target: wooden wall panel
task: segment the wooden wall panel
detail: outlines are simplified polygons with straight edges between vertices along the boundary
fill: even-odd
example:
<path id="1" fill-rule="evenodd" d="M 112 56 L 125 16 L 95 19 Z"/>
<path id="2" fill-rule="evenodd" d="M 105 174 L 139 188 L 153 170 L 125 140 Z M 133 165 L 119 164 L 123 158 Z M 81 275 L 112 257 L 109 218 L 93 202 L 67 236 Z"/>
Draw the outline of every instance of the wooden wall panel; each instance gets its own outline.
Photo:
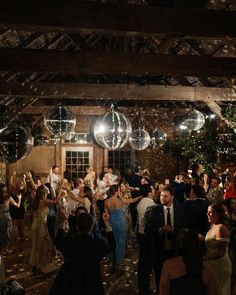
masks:
<path id="1" fill-rule="evenodd" d="M 18 161 L 10 166 L 10 170 L 11 172 L 14 167 L 16 169 L 17 173 L 17 175 L 21 175 L 31 169 L 38 175 L 44 177 L 47 175 L 51 166 L 55 165 L 55 146 L 36 146 L 38 147 L 34 147 L 30 154 L 22 160 Z"/>

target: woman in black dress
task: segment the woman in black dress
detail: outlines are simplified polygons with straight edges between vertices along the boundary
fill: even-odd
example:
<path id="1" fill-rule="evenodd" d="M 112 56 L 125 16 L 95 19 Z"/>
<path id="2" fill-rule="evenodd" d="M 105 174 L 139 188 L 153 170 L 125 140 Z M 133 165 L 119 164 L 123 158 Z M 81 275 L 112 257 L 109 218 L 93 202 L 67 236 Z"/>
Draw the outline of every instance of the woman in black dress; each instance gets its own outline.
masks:
<path id="1" fill-rule="evenodd" d="M 17 227 L 21 243 L 22 242 L 24 241 L 24 225 L 23 225 L 25 209 L 24 206 L 24 198 L 22 198 L 19 208 L 10 205 L 9 209 L 12 220 L 16 222 Z M 24 174 L 22 180 L 18 182 L 17 180 L 16 171 L 14 170 L 10 178 L 10 182 L 9 191 L 10 195 L 15 202 L 18 202 L 18 196 L 19 194 L 24 195 L 25 188 L 25 181 L 26 175 Z"/>
<path id="2" fill-rule="evenodd" d="M 216 288 L 215 280 L 213 275 L 210 270 L 207 264 L 203 263 L 203 256 L 205 252 L 199 240 L 198 235 L 195 231 L 188 229 L 184 229 L 179 232 L 177 237 L 176 244 L 177 257 L 167 260 L 164 264 L 162 270 L 160 282 L 160 295 L 181 295 L 185 294 L 198 295 L 217 295 L 218 291 Z"/>

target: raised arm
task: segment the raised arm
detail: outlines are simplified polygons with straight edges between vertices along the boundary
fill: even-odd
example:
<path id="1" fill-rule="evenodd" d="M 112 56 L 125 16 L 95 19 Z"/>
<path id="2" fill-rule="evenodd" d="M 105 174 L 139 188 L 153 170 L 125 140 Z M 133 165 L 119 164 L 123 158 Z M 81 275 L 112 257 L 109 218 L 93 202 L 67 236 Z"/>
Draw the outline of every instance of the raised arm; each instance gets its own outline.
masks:
<path id="1" fill-rule="evenodd" d="M 34 181 L 31 173 L 29 172 L 27 173 L 26 174 L 26 179 L 27 177 L 29 181 L 32 188 L 32 189 L 36 191 L 37 189 L 37 187 Z"/>
<path id="2" fill-rule="evenodd" d="M 18 197 L 18 201 L 16 203 L 12 197 L 9 198 L 9 204 L 13 205 L 15 207 L 19 208 L 21 203 L 21 199 L 22 197 L 20 193 L 17 197 Z"/>
<path id="3" fill-rule="evenodd" d="M 82 197 L 78 195 L 79 196 L 74 195 L 74 193 L 72 191 L 68 190 L 67 189 L 68 196 L 72 199 L 83 204 L 84 206 L 85 202 L 85 198 Z"/>
<path id="4" fill-rule="evenodd" d="M 137 197 L 132 199 L 131 198 L 129 199 L 125 199 L 127 198 L 120 197 L 121 202 L 125 205 L 127 205 L 137 202 L 141 199 L 141 197 Z"/>

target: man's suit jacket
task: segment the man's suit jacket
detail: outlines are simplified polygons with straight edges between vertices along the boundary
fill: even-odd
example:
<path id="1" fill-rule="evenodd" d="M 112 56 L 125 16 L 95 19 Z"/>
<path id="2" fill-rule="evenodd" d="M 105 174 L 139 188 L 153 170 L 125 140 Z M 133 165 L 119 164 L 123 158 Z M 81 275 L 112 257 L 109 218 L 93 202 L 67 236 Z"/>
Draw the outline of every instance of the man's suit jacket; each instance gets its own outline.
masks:
<path id="1" fill-rule="evenodd" d="M 53 295 L 91 295 L 96 294 L 100 295 L 105 293 L 104 292 L 100 270 L 100 262 L 103 257 L 115 250 L 115 240 L 112 232 L 107 232 L 107 243 L 102 239 L 94 239 L 88 234 L 77 234 L 74 236 L 69 236 L 65 234 L 63 230 L 60 229 L 57 234 L 56 241 L 56 246 L 62 253 L 64 257 L 64 263 L 55 281 L 50 294 Z"/>
<path id="2" fill-rule="evenodd" d="M 160 229 L 165 225 L 164 210 L 164 209 L 162 205 L 155 205 L 150 208 L 150 209 L 146 217 L 145 230 L 145 234 L 151 238 L 152 242 L 152 249 L 153 259 L 155 259 L 159 260 L 159 259 L 163 254 L 165 250 L 165 242 L 166 236 L 164 232 Z M 172 234 L 173 246 L 175 243 L 176 235 L 179 230 L 185 227 L 185 220 L 183 207 L 180 205 L 175 205 L 174 203 L 174 230 Z"/>

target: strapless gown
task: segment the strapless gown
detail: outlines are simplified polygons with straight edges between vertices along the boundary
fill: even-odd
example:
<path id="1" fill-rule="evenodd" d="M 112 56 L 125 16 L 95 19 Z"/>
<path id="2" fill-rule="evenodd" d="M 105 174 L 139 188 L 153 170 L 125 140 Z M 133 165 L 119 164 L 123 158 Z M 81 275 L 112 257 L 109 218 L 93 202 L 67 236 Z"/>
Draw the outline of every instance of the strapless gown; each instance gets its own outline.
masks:
<path id="1" fill-rule="evenodd" d="M 126 224 L 125 217 L 125 213 L 123 208 L 118 208 L 120 209 L 112 209 L 109 211 L 110 217 L 110 221 L 115 239 L 116 243 L 115 256 L 116 260 L 116 264 L 121 264 L 124 260 L 125 250 Z"/>
<path id="2" fill-rule="evenodd" d="M 227 251 L 223 257 L 217 259 L 213 259 L 208 261 L 210 267 L 215 276 L 219 292 L 219 295 L 230 295 L 230 286 L 231 274 L 232 268 L 230 259 Z M 205 239 L 207 247 L 207 252 L 216 252 L 217 250 L 217 246 L 220 241 L 225 241 L 229 244 L 229 239 L 216 239 L 215 237 L 211 237 L 207 234 Z"/>

